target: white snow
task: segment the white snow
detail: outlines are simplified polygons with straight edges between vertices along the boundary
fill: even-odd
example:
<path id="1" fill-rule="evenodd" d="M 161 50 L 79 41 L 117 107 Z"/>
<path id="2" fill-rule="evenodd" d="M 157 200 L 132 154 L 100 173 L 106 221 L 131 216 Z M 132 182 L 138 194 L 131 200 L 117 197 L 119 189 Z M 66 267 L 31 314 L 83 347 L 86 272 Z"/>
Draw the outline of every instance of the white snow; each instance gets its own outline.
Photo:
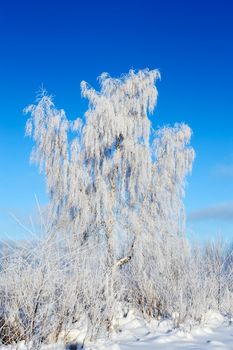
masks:
<path id="1" fill-rule="evenodd" d="M 204 327 L 196 326 L 189 330 L 185 329 L 185 327 L 177 329 L 172 329 L 171 321 L 162 321 L 160 324 L 158 321 L 150 322 L 150 324 L 146 324 L 145 321 L 137 317 L 131 319 L 128 323 L 122 324 L 122 332 L 115 335 L 113 340 L 106 341 L 101 344 L 91 345 L 86 349 L 95 350 L 129 350 L 133 349 L 142 350 L 165 350 L 196 349 L 200 350 L 217 349 L 222 349 L 233 350 L 233 325 L 230 320 L 224 319 L 221 315 L 214 313 L 210 313 Z"/>
<path id="2" fill-rule="evenodd" d="M 112 335 L 111 339 L 101 339 L 94 343 L 89 343 L 85 344 L 84 350 L 129 350 L 133 349 L 138 350 L 179 350 L 183 349 L 202 350 L 214 349 L 233 350 L 233 320 L 225 319 L 220 315 L 216 313 L 208 313 L 204 326 L 195 326 L 188 330 L 187 327 L 181 327 L 177 329 L 172 328 L 172 321 L 153 321 L 147 324 L 144 319 L 131 313 L 128 317 L 117 322 L 116 329 Z M 69 349 L 69 345 L 66 346 L 60 343 L 58 344 L 43 346 L 41 350 L 60 350 Z M 26 350 L 23 342 L 17 346 L 1 346 L 0 350 Z M 82 343 L 82 337 L 79 337 L 80 331 L 72 331 L 73 346 L 76 343 Z"/>

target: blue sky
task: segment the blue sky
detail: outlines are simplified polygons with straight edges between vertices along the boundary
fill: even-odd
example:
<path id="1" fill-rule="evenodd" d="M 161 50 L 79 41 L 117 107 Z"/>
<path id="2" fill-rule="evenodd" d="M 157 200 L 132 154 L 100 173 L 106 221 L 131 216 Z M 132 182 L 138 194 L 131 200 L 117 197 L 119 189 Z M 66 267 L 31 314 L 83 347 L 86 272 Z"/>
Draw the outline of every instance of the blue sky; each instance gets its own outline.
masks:
<path id="1" fill-rule="evenodd" d="M 35 95 L 42 83 L 55 97 L 56 106 L 66 109 L 68 117 L 72 119 L 83 114 L 86 107 L 86 101 L 80 98 L 80 81 L 85 80 L 97 87 L 96 77 L 105 70 L 115 77 L 131 68 L 138 69 L 147 67 L 160 69 L 162 79 L 158 84 L 159 96 L 157 109 L 152 117 L 154 127 L 161 125 L 184 121 L 193 128 L 192 144 L 196 151 L 196 158 L 192 175 L 189 179 L 186 195 L 186 205 L 188 218 L 188 232 L 190 237 L 206 239 L 220 233 L 227 238 L 233 237 L 233 69 L 233 2 L 229 0 L 215 1 L 144 0 L 112 1 L 63 1 L 30 1 L 2 0 L 0 6 L 0 181 L 0 236 L 23 237 L 23 232 L 8 213 L 12 212 L 24 222 L 28 216 L 34 212 L 35 203 L 34 194 L 38 196 L 40 202 L 43 206 L 46 202 L 43 178 L 38 175 L 37 169 L 29 164 L 29 156 L 32 145 L 31 140 L 24 138 L 24 127 L 26 118 L 22 113 L 23 108 L 34 101 Z"/>

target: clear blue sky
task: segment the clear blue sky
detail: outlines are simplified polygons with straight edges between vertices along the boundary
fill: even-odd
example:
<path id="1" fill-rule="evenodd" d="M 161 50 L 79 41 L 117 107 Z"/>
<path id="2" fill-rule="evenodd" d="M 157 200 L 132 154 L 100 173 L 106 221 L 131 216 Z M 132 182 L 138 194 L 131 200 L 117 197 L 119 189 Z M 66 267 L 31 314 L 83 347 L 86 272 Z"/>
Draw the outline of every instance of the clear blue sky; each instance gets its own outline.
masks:
<path id="1" fill-rule="evenodd" d="M 70 119 L 83 114 L 87 103 L 80 98 L 80 81 L 85 80 L 97 87 L 96 77 L 103 71 L 107 71 L 113 76 L 117 76 L 131 68 L 138 69 L 147 67 L 160 69 L 162 80 L 158 83 L 159 95 L 158 106 L 152 119 L 154 126 L 183 121 L 187 122 L 192 128 L 194 133 L 192 142 L 197 154 L 192 176 L 189 180 L 186 198 L 187 212 L 189 216 L 188 231 L 192 237 L 204 238 L 213 236 L 220 232 L 227 238 L 233 237 L 233 45 L 233 1 L 197 0 L 181 1 L 177 0 L 73 1 L 31 1 L 1 0 L 0 7 L 0 163 L 0 236 L 21 237 L 22 231 L 9 215 L 11 211 L 23 221 L 29 214 L 33 213 L 35 205 L 34 193 L 43 205 L 46 201 L 43 179 L 38 174 L 37 169 L 29 164 L 29 155 L 32 144 L 31 140 L 24 138 L 24 126 L 26 117 L 22 115 L 22 109 L 34 100 L 35 95 L 42 83 L 50 93 L 54 94 L 57 106 L 65 109 Z"/>

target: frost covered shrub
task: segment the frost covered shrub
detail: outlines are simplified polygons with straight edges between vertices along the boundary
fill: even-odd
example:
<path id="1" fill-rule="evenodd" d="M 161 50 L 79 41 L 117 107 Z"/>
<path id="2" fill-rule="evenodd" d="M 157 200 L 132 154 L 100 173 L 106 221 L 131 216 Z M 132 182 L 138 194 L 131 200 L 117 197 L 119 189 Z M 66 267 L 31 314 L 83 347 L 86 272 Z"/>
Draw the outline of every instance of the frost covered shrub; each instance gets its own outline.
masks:
<path id="1" fill-rule="evenodd" d="M 93 255 L 97 247 L 83 247 L 78 250 L 63 238 L 61 241 L 45 238 L 40 241 L 34 241 L 32 245 L 27 246 L 25 242 L 19 247 L 15 247 L 9 251 L 7 243 L 3 245 L 4 250 L 0 264 L 0 294 L 1 298 L 0 321 L 0 344 L 9 345 L 23 340 L 28 349 L 40 349 L 42 343 L 56 342 L 59 340 L 66 341 L 72 329 L 81 327 L 88 338 L 96 337 L 102 329 L 107 329 L 107 320 L 111 314 L 111 309 L 114 305 L 114 299 L 111 306 L 106 303 L 105 285 L 106 281 L 106 272 L 101 259 Z M 95 272 L 98 265 L 98 273 Z"/>
<path id="2" fill-rule="evenodd" d="M 63 239 L 59 241 L 52 236 L 48 239 L 43 239 L 27 246 L 25 242 L 20 246 L 9 247 L 3 244 L 2 258 L 0 264 L 0 294 L 1 298 L 0 321 L 0 343 L 7 345 L 24 341 L 28 349 L 41 349 L 41 344 L 69 340 L 73 329 L 77 330 L 76 334 L 83 334 L 81 340 L 89 339 L 93 340 L 100 336 L 109 335 L 116 324 L 115 319 L 127 315 L 128 310 L 132 309 L 141 312 L 147 320 L 169 318 L 173 319 L 175 328 L 181 325 L 188 326 L 205 321 L 205 316 L 209 310 L 216 310 L 232 318 L 233 282 L 233 270 L 232 251 L 218 242 L 201 247 L 195 247 L 191 250 L 180 241 L 180 245 L 174 243 L 161 241 L 157 246 L 153 244 L 154 254 L 146 249 L 146 244 L 138 250 L 138 254 L 128 262 L 112 269 L 107 266 L 106 257 L 102 255 L 101 246 L 97 244 L 90 246 L 83 245 L 78 251 L 72 241 Z"/>
<path id="3" fill-rule="evenodd" d="M 154 317 L 159 319 L 166 318 L 172 318 L 176 327 L 182 324 L 191 326 L 196 323 L 204 323 L 207 312 L 215 310 L 231 318 L 233 314 L 233 269 L 232 250 L 221 242 L 217 242 L 207 243 L 203 246 L 198 246 L 190 247 L 182 242 L 161 241 L 161 245 L 153 246 L 153 254 L 150 255 L 149 250 L 140 249 L 141 254 L 137 254 L 137 259 L 133 260 L 131 265 L 133 269 L 133 287 L 131 291 L 134 296 L 133 305 L 143 313 L 147 319 Z"/>
<path id="4" fill-rule="evenodd" d="M 25 242 L 19 249 L 14 248 L 14 250 L 3 256 L 1 263 L 1 270 L 0 289 L 2 306 L 1 313 L 2 326 L 0 332 L 4 332 L 4 336 L 0 336 L 3 344 L 24 340 L 28 346 L 32 342 L 31 347 L 40 349 L 40 344 L 45 341 L 52 333 L 55 335 L 60 332 L 60 328 L 70 321 L 67 317 L 67 312 L 71 312 L 73 306 L 70 298 L 72 294 L 71 284 L 66 284 L 67 276 L 67 270 L 65 264 L 61 270 L 58 265 L 61 263 L 59 250 L 55 247 L 55 243 L 49 245 L 47 240 L 40 242 L 34 242 L 35 248 L 25 246 Z M 8 331 L 8 337 L 5 335 Z"/>

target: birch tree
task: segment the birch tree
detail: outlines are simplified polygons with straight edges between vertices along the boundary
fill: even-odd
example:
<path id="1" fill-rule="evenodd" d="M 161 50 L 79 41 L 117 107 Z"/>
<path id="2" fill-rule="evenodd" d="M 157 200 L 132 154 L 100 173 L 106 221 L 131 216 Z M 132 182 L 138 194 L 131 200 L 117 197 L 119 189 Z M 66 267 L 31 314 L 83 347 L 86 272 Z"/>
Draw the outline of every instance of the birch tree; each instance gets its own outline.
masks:
<path id="1" fill-rule="evenodd" d="M 81 83 L 82 96 L 89 100 L 89 107 L 83 119 L 68 122 L 64 110 L 57 110 L 50 96 L 43 94 L 35 105 L 29 106 L 26 111 L 32 113 L 27 122 L 26 131 L 35 141 L 32 159 L 46 175 L 48 192 L 50 197 L 50 211 L 53 218 L 52 222 L 58 229 L 66 227 L 66 234 L 70 234 L 78 244 L 101 242 L 105 245 L 106 253 L 112 264 L 126 262 L 132 254 L 135 239 L 142 239 L 149 233 L 154 240 L 160 235 L 168 235 L 175 236 L 184 234 L 184 214 L 183 201 L 185 177 L 191 171 L 194 154 L 193 149 L 188 146 L 191 135 L 191 129 L 184 124 L 164 128 L 154 133 L 148 115 L 154 111 L 158 95 L 155 83 L 160 73 L 156 70 L 146 70 L 136 72 L 132 71 L 118 79 L 111 78 L 106 72 L 99 77 L 100 90 L 96 91 L 85 82 Z"/>

